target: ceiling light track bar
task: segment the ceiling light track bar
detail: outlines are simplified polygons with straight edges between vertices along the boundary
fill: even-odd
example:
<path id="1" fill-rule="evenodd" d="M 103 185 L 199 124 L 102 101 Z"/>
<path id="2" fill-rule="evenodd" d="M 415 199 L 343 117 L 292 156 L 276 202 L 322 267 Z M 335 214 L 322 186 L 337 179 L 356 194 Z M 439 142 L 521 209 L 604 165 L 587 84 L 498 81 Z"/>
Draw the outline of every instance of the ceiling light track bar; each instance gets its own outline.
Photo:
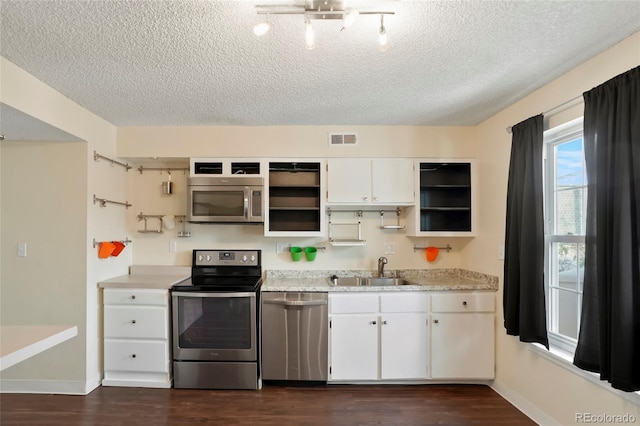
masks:
<path id="1" fill-rule="evenodd" d="M 278 6 L 256 6 L 256 13 L 259 15 L 305 15 L 305 14 L 314 19 L 324 19 L 317 16 L 340 15 L 333 19 L 342 19 L 342 16 L 349 14 L 351 10 L 320 10 L 300 8 L 293 9 L 289 8 L 283 9 L 278 9 Z M 392 11 L 358 11 L 359 15 L 393 15 L 396 13 Z"/>

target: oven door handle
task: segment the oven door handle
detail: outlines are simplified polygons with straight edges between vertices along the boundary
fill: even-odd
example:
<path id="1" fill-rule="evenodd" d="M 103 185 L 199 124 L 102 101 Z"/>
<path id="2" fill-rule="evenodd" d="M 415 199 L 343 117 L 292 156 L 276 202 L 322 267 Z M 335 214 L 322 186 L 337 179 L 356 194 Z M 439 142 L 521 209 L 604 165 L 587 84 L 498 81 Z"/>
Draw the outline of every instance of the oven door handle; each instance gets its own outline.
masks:
<path id="1" fill-rule="evenodd" d="M 216 297 L 220 298 L 239 297 L 255 297 L 257 293 L 253 292 L 199 292 L 179 292 L 173 291 L 171 296 L 184 297 Z"/>
<path id="2" fill-rule="evenodd" d="M 314 306 L 327 305 L 327 300 L 316 300 L 298 301 L 276 300 L 266 300 L 266 299 L 262 301 L 264 304 L 268 304 L 286 306 Z"/>

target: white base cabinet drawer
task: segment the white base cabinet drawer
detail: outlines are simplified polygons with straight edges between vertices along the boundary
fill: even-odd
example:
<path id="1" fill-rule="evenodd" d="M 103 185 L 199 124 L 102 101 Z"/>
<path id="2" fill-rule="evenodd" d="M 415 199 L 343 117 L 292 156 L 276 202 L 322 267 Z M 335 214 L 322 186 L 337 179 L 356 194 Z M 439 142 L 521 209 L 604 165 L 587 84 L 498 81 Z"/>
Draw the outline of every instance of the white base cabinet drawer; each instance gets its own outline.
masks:
<path id="1" fill-rule="evenodd" d="M 105 340 L 105 352 L 104 367 L 106 371 L 141 372 L 156 372 L 165 373 L 169 371 L 168 346 L 168 342 L 141 342 L 125 340 Z"/>
<path id="2" fill-rule="evenodd" d="M 130 338 L 153 339 L 168 339 L 168 329 L 166 325 L 168 321 L 167 313 L 167 309 L 163 307 L 149 306 L 140 306 L 136 307 L 124 306 L 114 306 L 106 305 L 104 309 L 105 320 L 104 321 L 104 338 Z"/>
<path id="3" fill-rule="evenodd" d="M 103 303 L 106 305 L 147 305 L 168 306 L 168 290 L 154 289 L 114 289 L 110 288 L 104 290 Z"/>
<path id="4" fill-rule="evenodd" d="M 495 297 L 494 293 L 460 293 L 458 294 L 435 294 L 431 296 L 431 312 L 494 312 L 495 308 Z"/>
<path id="5" fill-rule="evenodd" d="M 364 313 L 378 313 L 379 299 L 377 294 L 369 294 L 357 292 L 350 294 L 331 295 L 329 299 L 329 312 L 332 314 L 340 314 L 347 313 L 351 314 Z"/>

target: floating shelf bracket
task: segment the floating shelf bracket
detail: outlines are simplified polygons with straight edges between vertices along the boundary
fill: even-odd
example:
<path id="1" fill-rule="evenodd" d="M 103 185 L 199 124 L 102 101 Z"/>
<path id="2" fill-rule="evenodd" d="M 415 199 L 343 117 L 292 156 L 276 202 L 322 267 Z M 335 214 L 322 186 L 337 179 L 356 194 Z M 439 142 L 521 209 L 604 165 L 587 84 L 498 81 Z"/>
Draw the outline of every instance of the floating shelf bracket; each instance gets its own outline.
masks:
<path id="1" fill-rule="evenodd" d="M 388 210 L 380 210 L 380 228 L 383 229 L 396 229 L 396 230 L 405 228 L 405 226 L 400 224 L 400 219 L 401 209 L 398 207 L 395 211 L 396 215 L 397 219 L 397 223 L 394 225 L 385 225 L 384 220 L 384 213 L 387 212 L 391 212 Z"/>
<path id="2" fill-rule="evenodd" d="M 106 203 L 121 205 L 126 207 L 127 208 L 131 207 L 133 205 L 125 201 L 126 202 L 123 202 L 115 201 L 97 197 L 94 193 L 93 198 L 93 204 L 95 204 L 99 202 L 101 207 L 106 207 Z"/>
<path id="3" fill-rule="evenodd" d="M 140 233 L 154 233 L 158 234 L 163 233 L 162 226 L 162 219 L 163 215 L 145 215 L 141 212 L 137 217 L 138 221 L 144 221 L 144 229 L 140 230 L 137 231 Z M 149 218 L 153 218 L 158 219 L 159 225 L 158 229 L 148 229 L 148 220 Z"/>
<path id="4" fill-rule="evenodd" d="M 125 168 L 127 172 L 129 172 L 127 171 L 133 167 L 128 164 L 129 163 L 123 163 L 107 157 L 102 155 L 98 153 L 94 150 L 94 161 L 99 162 L 101 158 L 102 159 L 109 161 L 111 164 L 111 166 L 117 165 Z"/>
<path id="5" fill-rule="evenodd" d="M 357 223 L 332 223 L 331 215 L 332 213 L 331 209 L 327 209 L 328 219 L 328 227 L 329 241 L 332 246 L 362 246 L 366 244 L 366 240 L 362 239 L 362 234 L 361 219 L 363 214 L 363 210 L 340 210 L 340 212 L 352 212 L 356 213 L 357 219 Z M 332 226 L 357 226 L 357 237 L 354 239 L 337 239 L 332 237 Z"/>

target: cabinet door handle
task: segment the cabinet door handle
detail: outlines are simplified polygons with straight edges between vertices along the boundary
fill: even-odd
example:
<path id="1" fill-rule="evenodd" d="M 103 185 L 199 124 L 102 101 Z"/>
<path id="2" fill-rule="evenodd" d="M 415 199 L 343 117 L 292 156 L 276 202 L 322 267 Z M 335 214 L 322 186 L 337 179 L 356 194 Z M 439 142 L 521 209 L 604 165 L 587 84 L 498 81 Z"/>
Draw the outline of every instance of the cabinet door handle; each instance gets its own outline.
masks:
<path id="1" fill-rule="evenodd" d="M 434 319 L 434 323 L 437 324 L 439 323 L 439 320 L 438 319 Z"/>
<path id="2" fill-rule="evenodd" d="M 467 301 L 463 301 L 462 304 L 463 306 L 467 306 Z"/>
<path id="3" fill-rule="evenodd" d="M 387 321 L 385 319 L 382 323 L 383 325 L 387 325 Z"/>
<path id="4" fill-rule="evenodd" d="M 132 324 L 136 324 L 136 320 L 134 319 L 135 320 L 131 320 L 131 322 Z"/>
<path id="5" fill-rule="evenodd" d="M 136 354 L 132 354 L 131 356 L 132 358 L 136 358 Z"/>
<path id="6" fill-rule="evenodd" d="M 368 199 L 368 197 L 363 197 L 363 201 L 367 201 Z"/>
<path id="7" fill-rule="evenodd" d="M 375 325 L 378 323 L 376 321 L 372 321 L 371 324 L 371 325 Z"/>
<path id="8" fill-rule="evenodd" d="M 134 296 L 133 294 L 131 297 L 132 300 L 135 300 L 136 298 L 135 294 Z"/>

